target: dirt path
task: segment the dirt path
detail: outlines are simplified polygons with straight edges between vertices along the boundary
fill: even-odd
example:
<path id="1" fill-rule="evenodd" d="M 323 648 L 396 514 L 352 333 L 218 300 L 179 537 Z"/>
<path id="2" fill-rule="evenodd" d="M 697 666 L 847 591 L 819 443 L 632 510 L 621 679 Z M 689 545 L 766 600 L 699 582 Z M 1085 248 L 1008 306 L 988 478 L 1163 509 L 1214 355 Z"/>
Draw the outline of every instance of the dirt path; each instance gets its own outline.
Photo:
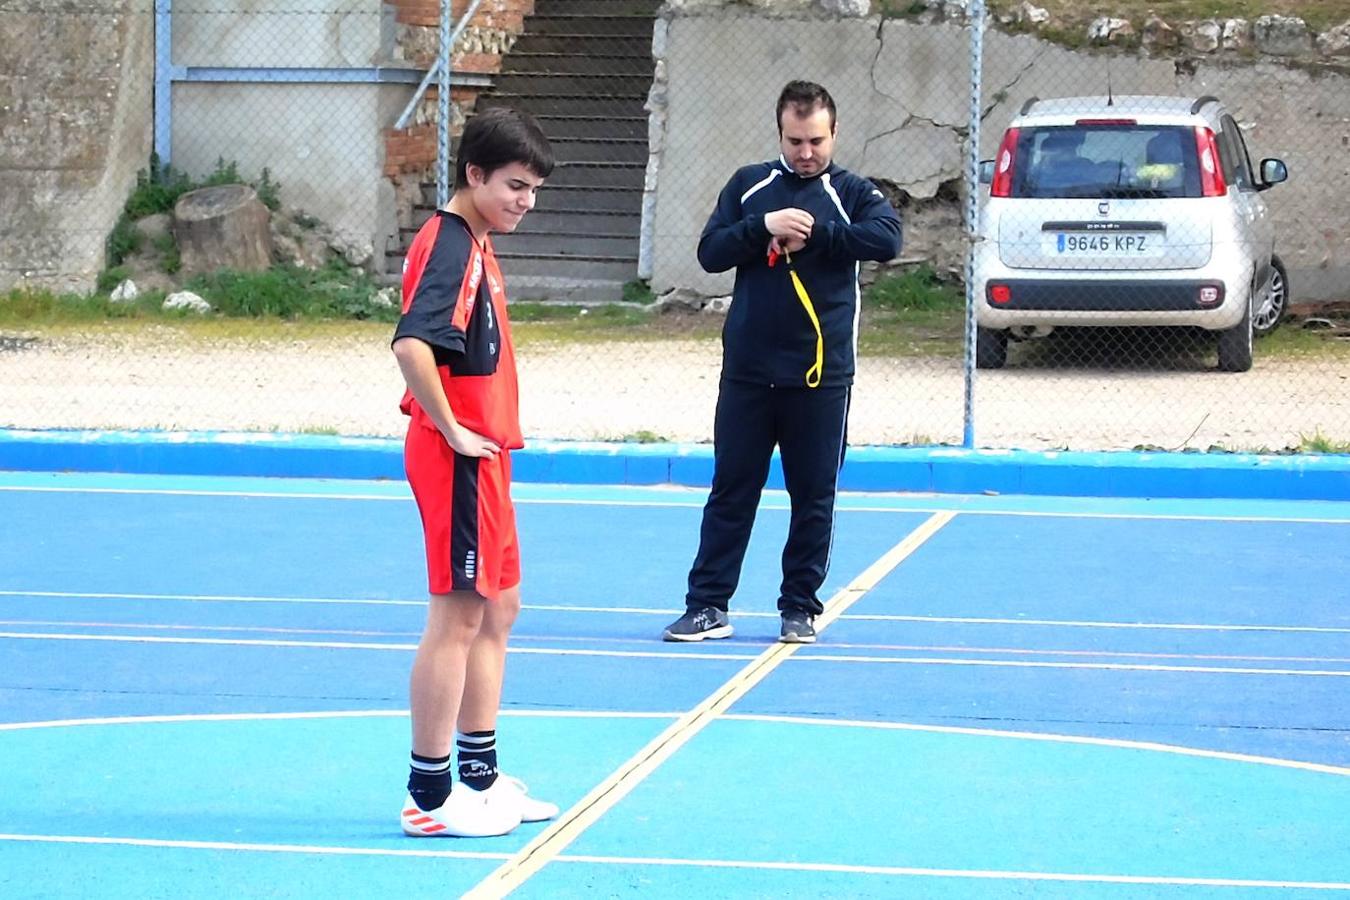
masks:
<path id="1" fill-rule="evenodd" d="M 357 338 L 187 341 L 171 328 L 155 326 L 133 334 L 27 340 L 10 335 L 0 342 L 0 425 L 27 428 L 122 428 L 314 431 L 359 435 L 397 435 L 404 427 L 396 406 L 402 382 L 385 343 Z M 1112 449 L 1139 446 L 1251 449 L 1285 447 L 1317 432 L 1341 441 L 1350 440 L 1350 360 L 1259 360 L 1249 373 L 1014 368 L 981 373 L 975 389 L 977 443 L 985 447 Z M 709 440 L 720 358 L 716 341 L 670 341 L 527 347 L 521 351 L 522 417 L 527 435 L 538 438 L 615 440 L 640 436 L 682 441 Z M 850 436 L 853 444 L 961 442 L 964 386 L 958 361 L 933 359 L 865 360 L 857 381 Z"/>

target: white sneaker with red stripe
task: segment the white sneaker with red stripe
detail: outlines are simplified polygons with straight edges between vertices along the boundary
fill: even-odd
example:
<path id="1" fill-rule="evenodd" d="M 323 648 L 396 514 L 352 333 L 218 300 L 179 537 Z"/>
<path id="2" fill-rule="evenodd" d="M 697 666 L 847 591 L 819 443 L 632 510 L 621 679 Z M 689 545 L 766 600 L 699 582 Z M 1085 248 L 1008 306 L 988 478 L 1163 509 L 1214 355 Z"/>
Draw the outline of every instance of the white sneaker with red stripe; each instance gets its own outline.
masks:
<path id="1" fill-rule="evenodd" d="M 529 796 L 527 786 L 519 779 L 508 775 L 500 774 L 494 783 L 482 793 L 492 794 L 506 798 L 518 807 L 522 822 L 537 822 L 550 820 L 556 817 L 560 811 L 559 807 L 555 804 Z"/>
<path id="2" fill-rule="evenodd" d="M 443 805 L 437 809 L 426 811 L 420 809 L 409 794 L 405 799 L 401 815 L 402 830 L 407 835 L 417 837 L 487 837 L 507 834 L 522 822 L 520 804 L 504 793 L 493 795 L 491 791 L 475 791 L 462 784 L 456 784 Z"/>

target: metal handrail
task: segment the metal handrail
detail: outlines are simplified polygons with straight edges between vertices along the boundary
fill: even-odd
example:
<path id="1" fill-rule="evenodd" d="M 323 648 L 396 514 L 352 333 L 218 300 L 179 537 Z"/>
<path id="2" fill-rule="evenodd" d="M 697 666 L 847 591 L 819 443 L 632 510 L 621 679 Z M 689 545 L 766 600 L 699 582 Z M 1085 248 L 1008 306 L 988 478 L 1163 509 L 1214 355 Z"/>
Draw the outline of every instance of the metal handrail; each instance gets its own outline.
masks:
<path id="1" fill-rule="evenodd" d="M 405 128 L 433 79 L 438 77 L 442 66 L 448 66 L 454 45 L 481 4 L 482 0 L 472 0 L 468 9 L 456 25 L 445 47 L 441 48 L 443 55 L 438 54 L 437 59 L 426 73 L 403 112 L 396 121 L 394 128 L 399 129 Z"/>

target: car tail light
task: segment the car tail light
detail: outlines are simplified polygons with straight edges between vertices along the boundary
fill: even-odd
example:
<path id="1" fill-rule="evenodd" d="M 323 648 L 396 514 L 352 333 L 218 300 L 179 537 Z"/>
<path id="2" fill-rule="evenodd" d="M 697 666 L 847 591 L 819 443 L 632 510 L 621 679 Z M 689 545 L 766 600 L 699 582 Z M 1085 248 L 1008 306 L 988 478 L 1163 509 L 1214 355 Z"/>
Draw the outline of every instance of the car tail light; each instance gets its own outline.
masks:
<path id="1" fill-rule="evenodd" d="M 1198 288 L 1196 299 L 1199 306 L 1212 306 L 1217 305 L 1223 300 L 1223 289 L 1221 285 L 1203 285 Z"/>
<path id="2" fill-rule="evenodd" d="M 1133 126 L 1137 124 L 1136 119 L 1080 119 L 1076 121 L 1076 125 L 1081 126 Z"/>
<path id="3" fill-rule="evenodd" d="M 998 305 L 1006 305 L 1011 302 L 1012 296 L 1010 286 L 1005 284 L 991 284 L 988 288 L 988 298 L 991 303 Z"/>
<path id="4" fill-rule="evenodd" d="M 1209 197 L 1224 196 L 1228 190 L 1218 151 L 1216 135 L 1207 127 L 1197 126 L 1195 130 L 1199 158 L 1202 196 Z"/>
<path id="5" fill-rule="evenodd" d="M 1006 131 L 995 159 L 995 169 L 989 194 L 993 197 L 1010 197 L 1012 193 L 1012 185 L 1016 151 L 1020 129 L 1011 128 Z"/>

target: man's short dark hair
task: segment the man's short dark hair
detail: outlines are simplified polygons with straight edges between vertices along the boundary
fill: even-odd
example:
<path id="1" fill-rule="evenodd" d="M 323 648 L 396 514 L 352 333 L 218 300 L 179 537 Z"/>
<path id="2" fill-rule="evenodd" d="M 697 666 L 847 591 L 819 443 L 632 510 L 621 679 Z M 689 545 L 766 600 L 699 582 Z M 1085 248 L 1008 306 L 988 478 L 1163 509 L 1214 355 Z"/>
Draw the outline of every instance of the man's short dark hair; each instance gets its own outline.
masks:
<path id="1" fill-rule="evenodd" d="M 831 133 L 836 125 L 836 105 L 832 97 L 824 87 L 814 82 L 795 80 L 786 84 L 778 98 L 776 113 L 776 122 L 781 136 L 782 129 L 783 113 L 790 106 L 796 115 L 804 117 L 809 115 L 818 108 L 828 109 Z"/>
<path id="2" fill-rule="evenodd" d="M 550 143 L 533 117 L 523 111 L 502 107 L 494 107 L 474 115 L 468 122 L 461 137 L 457 153 L 454 188 L 457 190 L 468 186 L 467 167 L 471 163 L 483 169 L 487 177 L 497 170 L 513 163 L 519 163 L 541 178 L 547 178 L 554 166 L 554 158 Z"/>

